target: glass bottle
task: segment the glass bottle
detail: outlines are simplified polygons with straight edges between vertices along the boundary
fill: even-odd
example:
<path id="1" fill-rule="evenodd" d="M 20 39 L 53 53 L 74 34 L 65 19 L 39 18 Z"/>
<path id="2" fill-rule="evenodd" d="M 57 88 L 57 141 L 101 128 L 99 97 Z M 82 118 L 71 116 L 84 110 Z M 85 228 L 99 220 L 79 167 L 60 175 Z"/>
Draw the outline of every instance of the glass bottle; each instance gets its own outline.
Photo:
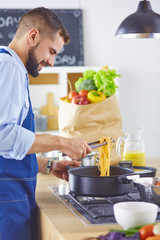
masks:
<path id="1" fill-rule="evenodd" d="M 116 146 L 116 150 L 118 157 L 120 157 L 125 161 L 132 161 L 132 165 L 135 166 L 146 166 L 145 155 L 144 139 L 143 134 L 143 129 L 141 128 L 135 128 L 130 131 L 131 132 L 126 133 L 122 136 L 118 138 Z M 122 146 L 123 144 L 123 148 Z"/>

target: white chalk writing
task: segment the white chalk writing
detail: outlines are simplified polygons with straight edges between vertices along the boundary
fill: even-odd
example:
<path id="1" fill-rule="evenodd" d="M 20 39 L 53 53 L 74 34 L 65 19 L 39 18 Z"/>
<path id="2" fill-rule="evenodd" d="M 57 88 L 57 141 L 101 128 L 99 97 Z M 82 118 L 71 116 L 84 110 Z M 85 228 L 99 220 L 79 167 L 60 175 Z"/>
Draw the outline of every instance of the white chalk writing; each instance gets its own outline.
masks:
<path id="1" fill-rule="evenodd" d="M 76 62 L 76 56 L 72 55 L 74 56 L 64 55 L 63 56 L 57 55 L 55 58 L 55 64 L 57 64 L 62 65 L 60 64 L 64 65 L 62 64 L 70 65 L 74 65 Z"/>
<path id="2" fill-rule="evenodd" d="M 0 17 L 0 28 L 5 27 L 9 27 L 14 25 L 15 23 L 17 27 L 17 25 L 21 17 L 16 18 L 16 17 L 9 16 L 5 18 L 4 17 Z"/>

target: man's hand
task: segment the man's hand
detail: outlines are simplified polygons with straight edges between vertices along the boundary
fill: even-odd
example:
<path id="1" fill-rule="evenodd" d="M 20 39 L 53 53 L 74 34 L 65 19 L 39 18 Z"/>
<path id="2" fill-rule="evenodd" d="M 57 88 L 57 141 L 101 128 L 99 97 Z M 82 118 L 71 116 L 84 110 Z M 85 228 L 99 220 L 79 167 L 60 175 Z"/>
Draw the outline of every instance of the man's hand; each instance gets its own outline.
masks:
<path id="1" fill-rule="evenodd" d="M 59 136 L 56 136 L 48 134 L 35 134 L 35 140 L 31 148 L 30 149 L 27 154 L 37 153 L 41 152 L 46 152 L 50 151 L 59 150 L 72 158 L 72 159 L 77 160 L 85 156 L 92 151 L 87 142 L 79 138 L 67 138 Z"/>
<path id="2" fill-rule="evenodd" d="M 60 160 L 55 160 L 52 162 L 51 173 L 52 174 L 57 177 L 65 180 L 68 181 L 68 170 L 66 166 L 74 167 L 78 167 L 80 166 L 80 162 L 76 161 Z"/>
<path id="3" fill-rule="evenodd" d="M 81 158 L 86 156 L 87 154 L 91 153 L 92 150 L 87 143 L 87 142 L 81 139 L 77 138 L 64 138 L 63 140 L 62 149 L 61 147 L 60 151 L 66 154 L 71 158 L 75 160 L 77 160 Z"/>

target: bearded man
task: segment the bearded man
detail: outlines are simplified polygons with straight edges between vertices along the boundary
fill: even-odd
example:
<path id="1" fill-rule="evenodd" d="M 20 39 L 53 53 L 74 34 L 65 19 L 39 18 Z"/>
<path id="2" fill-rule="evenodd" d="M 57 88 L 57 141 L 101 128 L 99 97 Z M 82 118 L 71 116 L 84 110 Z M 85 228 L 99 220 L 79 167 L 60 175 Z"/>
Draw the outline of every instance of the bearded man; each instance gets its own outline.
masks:
<path id="1" fill-rule="evenodd" d="M 78 161 L 53 161 L 51 162 L 44 158 L 37 159 L 35 153 L 55 150 L 59 150 L 68 155 L 75 160 L 85 157 L 91 150 L 87 143 L 80 139 L 64 138 L 59 136 L 55 136 L 47 134 L 35 134 L 34 125 L 34 118 L 29 92 L 29 82 L 28 73 L 34 77 L 38 76 L 42 67 L 50 66 L 54 66 L 54 59 L 64 45 L 69 43 L 70 38 L 61 21 L 57 15 L 52 11 L 43 7 L 39 7 L 27 12 L 20 20 L 15 36 L 9 46 L 2 46 L 0 49 L 0 111 L 1 115 L 0 120 L 0 239 L 5 240 L 31 240 L 36 239 L 35 229 L 34 225 L 35 219 L 35 195 L 37 172 L 44 172 L 51 173 L 60 178 L 67 180 L 68 176 L 65 165 L 79 166 Z"/>

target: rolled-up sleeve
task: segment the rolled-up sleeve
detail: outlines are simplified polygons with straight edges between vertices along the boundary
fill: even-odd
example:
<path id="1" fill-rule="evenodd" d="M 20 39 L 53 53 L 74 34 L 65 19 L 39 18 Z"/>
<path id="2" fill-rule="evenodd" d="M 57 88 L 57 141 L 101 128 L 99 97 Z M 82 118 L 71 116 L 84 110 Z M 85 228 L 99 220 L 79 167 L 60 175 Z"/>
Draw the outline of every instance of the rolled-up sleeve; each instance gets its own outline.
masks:
<path id="1" fill-rule="evenodd" d="M 35 137 L 34 133 L 24 128 L 22 125 L 28 111 L 26 102 L 26 80 L 24 72 L 19 69 L 17 65 L 13 62 L 9 61 L 0 61 L 0 93 L 1 91 L 0 98 L 0 155 L 6 158 L 10 158 L 19 160 L 23 159 L 31 147 L 34 141 Z"/>
<path id="2" fill-rule="evenodd" d="M 11 158 L 15 159 L 20 160 L 24 158 L 28 151 L 31 147 L 33 143 L 35 138 L 35 134 L 32 132 L 22 127 L 15 124 L 9 124 L 4 127 L 5 126 L 0 126 L 0 155 L 1 155 L 6 158 Z"/>

